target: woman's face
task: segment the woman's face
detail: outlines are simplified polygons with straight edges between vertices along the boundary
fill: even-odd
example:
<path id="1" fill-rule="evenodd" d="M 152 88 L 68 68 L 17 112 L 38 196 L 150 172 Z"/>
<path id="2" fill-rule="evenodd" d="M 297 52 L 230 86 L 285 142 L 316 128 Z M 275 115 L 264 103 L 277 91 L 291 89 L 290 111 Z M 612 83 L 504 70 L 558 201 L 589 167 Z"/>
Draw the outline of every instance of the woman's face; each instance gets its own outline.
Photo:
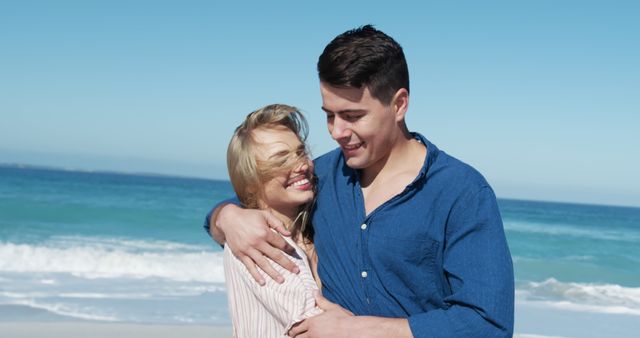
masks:
<path id="1" fill-rule="evenodd" d="M 253 131 L 255 139 L 258 144 L 256 157 L 258 165 L 263 163 L 276 169 L 271 179 L 264 183 L 264 198 L 260 201 L 263 207 L 269 207 L 282 213 L 297 212 L 297 208 L 301 205 L 310 202 L 314 198 L 313 187 L 313 163 L 309 158 L 304 144 L 300 141 L 295 133 L 286 127 L 272 127 L 258 129 Z"/>

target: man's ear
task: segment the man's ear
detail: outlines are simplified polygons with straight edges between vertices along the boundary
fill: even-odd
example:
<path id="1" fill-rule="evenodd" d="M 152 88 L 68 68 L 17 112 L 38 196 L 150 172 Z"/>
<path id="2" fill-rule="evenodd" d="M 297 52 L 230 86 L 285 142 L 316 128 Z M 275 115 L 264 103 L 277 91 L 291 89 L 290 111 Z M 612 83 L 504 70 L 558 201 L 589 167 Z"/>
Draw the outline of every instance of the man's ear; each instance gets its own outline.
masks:
<path id="1" fill-rule="evenodd" d="M 395 94 L 391 102 L 391 105 L 394 111 L 396 122 L 399 122 L 404 120 L 409 104 L 409 92 L 404 88 L 400 88 Z"/>

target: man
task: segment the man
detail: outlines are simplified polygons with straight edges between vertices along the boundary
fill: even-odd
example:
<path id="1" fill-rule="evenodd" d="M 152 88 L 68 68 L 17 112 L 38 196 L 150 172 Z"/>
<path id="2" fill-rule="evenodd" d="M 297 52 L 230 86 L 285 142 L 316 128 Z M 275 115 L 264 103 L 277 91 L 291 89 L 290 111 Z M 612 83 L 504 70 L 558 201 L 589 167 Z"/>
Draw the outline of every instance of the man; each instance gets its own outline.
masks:
<path id="1" fill-rule="evenodd" d="M 301 323 L 290 331 L 290 336 L 305 337 L 510 337 L 513 330 L 513 272 L 511 259 L 494 193 L 482 176 L 472 168 L 441 151 L 418 133 L 410 133 L 404 121 L 409 104 L 409 75 L 402 48 L 392 38 L 368 25 L 340 34 L 325 49 L 318 61 L 321 94 L 329 132 L 340 148 L 315 159 L 318 188 L 316 207 L 312 220 L 323 297 L 318 297 L 318 305 L 326 311 Z M 286 234 L 279 223 L 266 212 L 242 209 L 234 205 L 224 203 L 215 208 L 214 216 L 205 223 L 217 241 L 226 243 L 260 283 L 264 281 L 256 266 L 278 281 L 283 280 L 270 265 L 266 257 L 291 270 L 296 269 L 280 250 L 289 249 L 270 227 Z"/>

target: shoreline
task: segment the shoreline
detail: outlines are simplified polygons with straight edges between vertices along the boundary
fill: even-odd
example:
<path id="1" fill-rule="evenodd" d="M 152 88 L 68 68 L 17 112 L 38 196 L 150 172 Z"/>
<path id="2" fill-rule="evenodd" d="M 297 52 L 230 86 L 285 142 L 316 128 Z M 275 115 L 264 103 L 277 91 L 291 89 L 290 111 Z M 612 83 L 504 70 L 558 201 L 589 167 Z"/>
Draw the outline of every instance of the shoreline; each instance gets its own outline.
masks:
<path id="1" fill-rule="evenodd" d="M 75 321 L 54 322 L 28 321 L 18 322 L 0 322 L 0 338 L 82 338 L 86 337 L 95 338 L 110 338 L 114 337 L 123 338 L 227 338 L 232 337 L 232 326 L 216 325 L 173 325 L 93 322 Z M 533 334 L 519 334 L 515 333 L 514 338 L 556 338 L 556 336 L 548 336 Z"/>
<path id="2" fill-rule="evenodd" d="M 21 322 L 0 322 L 0 338 L 90 338 L 175 338 L 228 338 L 232 336 L 232 326 L 216 325 L 174 325 L 152 324 L 112 323 L 74 321 L 54 322 L 25 321 Z"/>
<path id="3" fill-rule="evenodd" d="M 516 300 L 515 307 L 515 324 L 514 331 L 518 332 L 513 337 L 528 338 L 549 337 L 574 337 L 589 338 L 610 337 L 627 338 L 636 337 L 640 326 L 639 315 L 619 314 L 579 311 L 550 307 L 541 302 L 525 302 Z"/>
<path id="4" fill-rule="evenodd" d="M 29 320 L 15 318 L 0 322 L 0 338 L 113 338 L 227 338 L 232 337 L 232 325 L 131 323 L 125 322 L 111 322 L 89 321 L 68 319 L 64 320 L 40 317 Z M 638 316 L 628 315 L 593 313 L 549 308 L 541 304 L 516 302 L 515 325 L 515 333 L 513 337 L 520 338 L 603 337 L 613 336 L 618 337 L 633 337 L 640 327 L 637 322 Z"/>

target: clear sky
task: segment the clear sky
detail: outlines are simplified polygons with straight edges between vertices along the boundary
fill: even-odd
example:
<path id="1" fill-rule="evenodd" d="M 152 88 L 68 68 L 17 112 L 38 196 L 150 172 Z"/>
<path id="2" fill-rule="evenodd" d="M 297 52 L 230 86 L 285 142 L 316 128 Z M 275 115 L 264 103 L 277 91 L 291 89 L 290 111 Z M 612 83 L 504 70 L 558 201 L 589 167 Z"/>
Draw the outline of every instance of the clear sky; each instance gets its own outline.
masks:
<path id="1" fill-rule="evenodd" d="M 336 147 L 326 130 L 315 65 L 322 48 L 338 33 L 370 22 L 393 37 L 404 47 L 411 75 L 411 99 L 408 120 L 409 129 L 421 132 L 442 149 L 479 169 L 501 197 L 640 206 L 640 1 L 632 1 L 352 1 L 4 1 L 0 2 L 0 163 L 22 163 L 88 169 L 162 173 L 226 179 L 225 150 L 232 131 L 251 110 L 276 102 L 295 105 L 306 113 L 311 125 L 310 145 L 315 156 Z"/>

